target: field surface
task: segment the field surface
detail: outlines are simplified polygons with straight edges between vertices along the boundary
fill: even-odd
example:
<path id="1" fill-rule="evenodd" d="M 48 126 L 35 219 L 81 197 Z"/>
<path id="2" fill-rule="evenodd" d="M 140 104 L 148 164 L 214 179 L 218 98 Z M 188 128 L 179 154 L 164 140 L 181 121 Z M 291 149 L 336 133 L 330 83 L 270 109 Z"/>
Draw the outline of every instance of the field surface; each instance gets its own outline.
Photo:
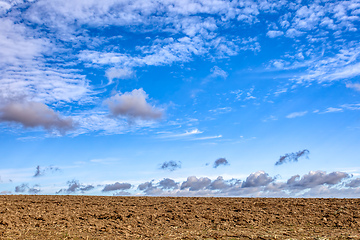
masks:
<path id="1" fill-rule="evenodd" d="M 11 195 L 9 196 L 0 196 L 0 239 L 360 239 L 360 199 L 315 199 L 237 198 L 199 198 L 139 197 L 59 196 L 27 196 Z"/>

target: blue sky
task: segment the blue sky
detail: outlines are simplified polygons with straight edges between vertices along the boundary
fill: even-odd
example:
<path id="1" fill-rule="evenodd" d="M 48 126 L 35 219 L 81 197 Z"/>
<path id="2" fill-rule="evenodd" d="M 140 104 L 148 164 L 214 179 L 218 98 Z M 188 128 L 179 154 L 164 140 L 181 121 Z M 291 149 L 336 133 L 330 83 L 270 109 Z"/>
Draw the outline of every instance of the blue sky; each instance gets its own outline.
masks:
<path id="1" fill-rule="evenodd" d="M 360 1 L 247 1 L 205 0 L 104 1 L 64 0 L 44 1 L 0 0 L 0 142 L 1 149 L 0 190 L 2 194 L 67 194 L 114 195 L 205 196 L 360 197 L 360 114 Z"/>

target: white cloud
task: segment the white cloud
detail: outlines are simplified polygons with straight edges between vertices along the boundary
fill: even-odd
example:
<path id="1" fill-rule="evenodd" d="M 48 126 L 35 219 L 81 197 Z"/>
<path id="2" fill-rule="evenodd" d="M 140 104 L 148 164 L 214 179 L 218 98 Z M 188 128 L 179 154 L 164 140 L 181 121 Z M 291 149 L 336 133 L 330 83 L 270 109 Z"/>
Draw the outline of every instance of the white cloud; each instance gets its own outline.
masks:
<path id="1" fill-rule="evenodd" d="M 108 86 L 109 85 L 113 82 L 113 79 L 126 79 L 134 77 L 135 74 L 133 70 L 128 68 L 116 69 L 118 68 L 111 68 L 106 71 L 106 76 L 109 80 Z"/>
<path id="2" fill-rule="evenodd" d="M 4 14 L 5 13 L 11 8 L 11 4 L 8 4 L 10 3 L 4 1 L 0 1 L 0 14 Z"/>
<path id="3" fill-rule="evenodd" d="M 216 135 L 214 136 L 210 136 L 202 137 L 194 138 L 191 140 L 208 140 L 213 139 L 222 138 L 222 135 Z"/>
<path id="4" fill-rule="evenodd" d="M 349 88 L 351 88 L 357 91 L 360 91 L 360 83 L 346 83 L 346 87 Z"/>
<path id="5" fill-rule="evenodd" d="M 209 110 L 209 112 L 211 112 L 217 114 L 222 114 L 227 113 L 232 111 L 232 108 L 230 107 L 220 107 L 222 108 L 218 108 Z"/>
<path id="6" fill-rule="evenodd" d="M 224 79 L 226 79 L 228 77 L 228 73 L 223 70 L 217 66 L 215 66 L 210 70 L 211 72 L 210 77 L 217 78 L 215 77 L 220 77 Z"/>
<path id="7" fill-rule="evenodd" d="M 179 138 L 188 137 L 194 135 L 200 134 L 204 132 L 202 131 L 201 131 L 196 128 L 188 131 L 183 132 L 185 133 L 168 133 L 160 135 L 159 134 L 159 138 Z"/>
<path id="8" fill-rule="evenodd" d="M 132 119 L 153 120 L 160 119 L 164 113 L 161 110 L 152 106 L 147 102 L 148 96 L 144 90 L 141 88 L 139 89 L 135 89 L 130 92 L 120 93 L 115 95 L 104 101 L 104 102 L 109 108 L 112 115 L 116 117 L 118 116 L 127 118 Z"/>
<path id="9" fill-rule="evenodd" d="M 270 38 L 275 38 L 283 35 L 284 33 L 281 31 L 269 30 L 271 31 L 268 31 L 266 35 Z"/>
<path id="10" fill-rule="evenodd" d="M 324 112 L 321 113 L 330 113 L 337 112 L 341 112 L 344 110 L 341 108 L 328 107 Z"/>
<path id="11" fill-rule="evenodd" d="M 360 103 L 356 103 L 358 104 L 345 104 L 341 105 L 341 107 L 349 110 L 360 110 Z"/>
<path id="12" fill-rule="evenodd" d="M 290 38 L 294 38 L 302 36 L 305 33 L 303 32 L 293 28 L 290 29 L 289 28 L 286 32 L 285 36 Z"/>
<path id="13" fill-rule="evenodd" d="M 302 112 L 294 112 L 286 116 L 286 118 L 294 118 L 303 116 L 307 114 L 308 112 L 309 111 L 304 111 Z"/>

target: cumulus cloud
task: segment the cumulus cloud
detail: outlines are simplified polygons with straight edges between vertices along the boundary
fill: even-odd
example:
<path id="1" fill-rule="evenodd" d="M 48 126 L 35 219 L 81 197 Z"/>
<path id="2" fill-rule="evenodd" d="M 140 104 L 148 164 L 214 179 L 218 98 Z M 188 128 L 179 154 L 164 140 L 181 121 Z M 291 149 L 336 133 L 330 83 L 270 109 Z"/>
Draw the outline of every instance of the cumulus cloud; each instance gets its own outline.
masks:
<path id="1" fill-rule="evenodd" d="M 153 181 L 149 182 L 146 182 L 138 185 L 138 190 L 143 191 L 148 195 L 161 195 L 162 193 L 162 189 L 158 188 L 157 186 L 153 185 Z"/>
<path id="2" fill-rule="evenodd" d="M 131 184 L 127 183 L 121 183 L 117 182 L 113 184 L 110 184 L 106 185 L 102 191 L 105 192 L 109 191 L 122 190 L 127 190 L 131 188 Z"/>
<path id="3" fill-rule="evenodd" d="M 274 181 L 274 179 L 268 175 L 268 174 L 263 171 L 256 171 L 258 172 L 252 173 L 250 174 L 243 183 L 242 186 L 243 188 L 252 187 L 258 187 L 265 186 Z"/>
<path id="4" fill-rule="evenodd" d="M 231 185 L 230 185 L 224 180 L 222 176 L 219 176 L 216 180 L 212 181 L 210 185 L 209 184 L 209 189 L 216 190 L 225 190 L 231 187 Z"/>
<path id="5" fill-rule="evenodd" d="M 296 162 L 298 161 L 300 157 L 304 157 L 308 158 L 309 152 L 310 154 L 309 150 L 305 149 L 294 153 L 288 153 L 283 156 L 280 156 L 279 160 L 274 164 L 277 165 L 281 165 L 287 162 Z"/>
<path id="6" fill-rule="evenodd" d="M 73 129 L 75 125 L 73 121 L 70 117 L 64 118 L 60 117 L 59 113 L 57 113 L 46 105 L 39 102 L 34 102 L 22 101 L 20 102 L 10 102 L 0 105 L 0 122 L 12 122 L 21 124 L 25 127 L 31 127 L 29 128 L 38 127 L 42 127 L 48 130 L 55 129 L 62 133 Z"/>
<path id="7" fill-rule="evenodd" d="M 182 189 L 186 189 L 187 188 L 191 191 L 197 191 L 201 189 L 203 189 L 209 186 L 211 182 L 211 179 L 204 177 L 196 178 L 196 176 L 191 176 L 187 178 L 187 180 L 182 183 L 180 188 Z"/>
<path id="8" fill-rule="evenodd" d="M 153 186 L 152 182 L 144 182 L 146 183 L 139 184 L 138 187 L 139 190 L 143 190 L 142 191 L 147 189 L 153 187 Z"/>
<path id="9" fill-rule="evenodd" d="M 160 169 L 172 171 L 176 170 L 181 168 L 181 163 L 180 161 L 176 162 L 172 160 L 171 160 L 167 162 L 165 162 L 161 165 Z"/>
<path id="10" fill-rule="evenodd" d="M 346 184 L 347 187 L 351 187 L 352 188 L 356 187 L 360 187 L 360 178 L 357 178 L 350 181 L 350 182 Z"/>
<path id="11" fill-rule="evenodd" d="M 184 181 L 180 183 L 176 183 L 173 179 L 167 178 L 162 180 L 157 183 L 153 181 L 143 183 L 138 185 L 138 189 L 147 195 L 158 196 L 260 196 L 284 197 L 295 196 L 341 196 L 342 193 L 345 196 L 356 196 L 360 191 L 360 183 L 359 178 L 345 182 L 352 176 L 343 172 L 335 172 L 327 173 L 323 171 L 312 171 L 302 176 L 296 175 L 291 177 L 285 182 L 277 180 L 264 171 L 257 171 L 249 175 L 244 181 L 235 178 L 226 180 L 220 175 L 215 180 L 205 177 L 190 176 Z"/>
<path id="12" fill-rule="evenodd" d="M 92 185 L 84 185 L 78 182 L 80 181 L 76 180 L 72 180 L 67 182 L 68 186 L 68 188 L 66 189 L 60 189 L 60 190 L 56 192 L 56 194 L 67 193 L 65 194 L 75 193 L 79 191 L 83 192 L 88 191 L 94 189 L 94 186 Z"/>
<path id="13" fill-rule="evenodd" d="M 216 160 L 215 161 L 213 165 L 213 168 L 216 168 L 222 165 L 224 166 L 229 165 L 229 163 L 226 158 L 219 158 Z"/>
<path id="14" fill-rule="evenodd" d="M 290 178 L 287 182 L 287 188 L 298 188 L 302 189 L 307 188 L 312 188 L 317 186 L 326 184 L 329 185 L 334 185 L 339 183 L 343 180 L 349 177 L 349 174 L 348 174 L 344 172 L 334 172 L 327 174 L 326 172 L 322 171 L 310 171 L 309 174 L 306 174 L 300 178 L 300 176 L 296 175 Z"/>
<path id="15" fill-rule="evenodd" d="M 104 101 L 104 102 L 109 108 L 112 115 L 116 117 L 120 116 L 132 119 L 154 120 L 162 118 L 163 112 L 159 109 L 154 107 L 147 102 L 148 96 L 144 90 L 141 88 L 139 89 L 135 89 L 130 92 L 120 93 L 115 95 Z"/>
<path id="16" fill-rule="evenodd" d="M 173 189 L 178 187 L 178 185 L 174 180 L 167 178 L 164 179 L 159 182 L 159 187 L 161 187 L 163 189 Z"/>

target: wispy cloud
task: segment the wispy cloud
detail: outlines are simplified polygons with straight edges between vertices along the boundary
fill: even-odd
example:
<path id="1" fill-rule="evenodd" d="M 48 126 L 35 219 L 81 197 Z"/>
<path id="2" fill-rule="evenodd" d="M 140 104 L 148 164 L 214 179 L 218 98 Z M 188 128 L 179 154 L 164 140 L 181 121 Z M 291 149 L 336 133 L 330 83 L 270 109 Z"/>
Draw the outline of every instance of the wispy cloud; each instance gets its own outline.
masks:
<path id="1" fill-rule="evenodd" d="M 195 128 L 195 129 L 185 131 L 184 133 L 169 133 L 161 134 L 157 137 L 160 138 L 182 138 L 191 136 L 203 133 L 203 131 L 201 131 Z"/>
<path id="2" fill-rule="evenodd" d="M 341 112 L 344 110 L 341 108 L 329 107 L 324 111 L 320 113 L 332 113 L 337 112 Z"/>
<path id="3" fill-rule="evenodd" d="M 294 112 L 286 116 L 286 118 L 292 118 L 301 117 L 307 114 L 309 112 L 307 111 L 303 111 L 301 112 Z"/>
<path id="4" fill-rule="evenodd" d="M 24 183 L 20 185 L 15 187 L 15 193 L 23 193 L 28 192 L 30 194 L 36 194 L 40 192 L 41 192 L 40 187 L 40 186 L 36 184 L 32 187 L 29 187 L 29 185 L 25 183 Z"/>
<path id="5" fill-rule="evenodd" d="M 308 158 L 310 151 L 306 149 L 293 153 L 288 153 L 282 156 L 280 156 L 279 160 L 274 164 L 276 165 L 281 165 L 288 162 L 296 162 L 300 159 L 298 158 L 304 157 Z"/>
<path id="6" fill-rule="evenodd" d="M 221 135 L 216 135 L 214 136 L 210 136 L 200 137 L 190 139 L 195 141 L 196 140 L 205 140 L 216 139 L 224 137 Z"/>
<path id="7" fill-rule="evenodd" d="M 74 180 L 69 181 L 67 182 L 68 186 L 69 187 L 65 189 L 65 188 L 61 189 L 55 193 L 58 194 L 64 194 L 62 193 L 68 194 L 75 193 L 79 192 L 79 191 L 83 193 L 87 191 L 89 191 L 95 188 L 93 185 L 84 185 L 79 182 L 79 181 L 74 179 Z"/>
<path id="8" fill-rule="evenodd" d="M 52 166 L 51 166 L 41 169 L 42 168 L 38 165 L 36 168 L 36 169 L 35 173 L 33 177 L 38 177 L 43 176 L 48 172 L 55 172 L 60 171 L 60 168 Z"/>
<path id="9" fill-rule="evenodd" d="M 346 83 L 346 87 L 349 88 L 353 89 L 357 91 L 360 91 L 360 83 Z"/>

